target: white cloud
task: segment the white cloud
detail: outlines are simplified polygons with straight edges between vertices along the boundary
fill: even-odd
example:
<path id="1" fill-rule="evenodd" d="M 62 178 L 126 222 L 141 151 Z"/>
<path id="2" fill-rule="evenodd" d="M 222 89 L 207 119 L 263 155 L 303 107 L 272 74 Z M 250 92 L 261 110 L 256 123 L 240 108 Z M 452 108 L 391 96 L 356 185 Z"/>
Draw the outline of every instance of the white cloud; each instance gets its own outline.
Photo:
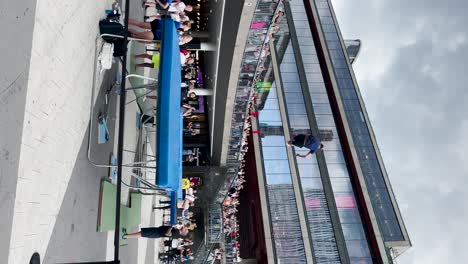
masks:
<path id="1" fill-rule="evenodd" d="M 468 5 L 467 1 L 455 0 L 450 3 L 433 0 L 395 1 L 333 0 L 335 10 L 344 38 L 358 38 L 362 40 L 363 46 L 354 68 L 379 144 L 395 192 L 414 246 L 398 259 L 398 264 L 466 263 L 466 257 L 463 252 L 468 248 L 468 242 L 462 239 L 468 235 L 468 191 L 468 165 L 466 153 L 468 146 L 468 121 L 467 108 L 468 96 L 466 67 L 468 59 L 467 29 L 468 19 L 465 15 Z"/>

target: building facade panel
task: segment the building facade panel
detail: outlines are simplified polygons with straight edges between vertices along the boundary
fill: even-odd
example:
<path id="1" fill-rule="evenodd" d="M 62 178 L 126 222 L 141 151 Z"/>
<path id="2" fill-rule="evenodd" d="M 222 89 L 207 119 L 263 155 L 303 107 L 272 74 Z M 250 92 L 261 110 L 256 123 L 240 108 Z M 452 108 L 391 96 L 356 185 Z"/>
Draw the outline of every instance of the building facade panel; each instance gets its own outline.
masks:
<path id="1" fill-rule="evenodd" d="M 371 129 L 364 116 L 361 103 L 358 98 L 357 89 L 351 76 L 351 69 L 348 64 L 346 54 L 336 27 L 332 13 L 332 8 L 328 0 L 315 0 L 315 5 L 318 11 L 321 27 L 324 32 L 325 39 L 338 85 L 338 89 L 342 98 L 345 112 L 353 137 L 356 141 L 355 147 L 362 170 L 371 198 L 372 205 L 376 215 L 379 226 L 383 235 L 384 241 L 400 241 L 405 240 L 402 229 L 399 223 L 395 209 L 395 205 L 391 201 L 390 195 L 394 196 L 390 188 L 386 185 L 383 172 L 385 170 L 379 164 L 377 156 L 377 147 L 372 142 L 369 129 Z M 336 30 L 331 30 L 333 26 Z"/>
<path id="2" fill-rule="evenodd" d="M 317 123 L 319 129 L 328 129 L 332 128 L 335 132 L 331 141 L 324 141 L 324 153 L 329 177 L 332 179 L 331 183 L 335 199 L 336 206 L 338 211 L 351 264 L 356 261 L 356 245 L 360 245 L 360 248 L 364 248 L 359 256 L 362 260 L 371 260 L 371 255 L 360 216 L 355 196 L 347 170 L 346 163 L 336 131 L 336 126 L 321 71 L 321 67 L 315 51 L 315 54 L 307 57 L 303 62 L 310 93 L 310 99 L 313 103 L 313 109 Z M 309 41 L 305 42 L 298 41 L 301 55 L 303 51 L 309 52 L 310 49 L 316 49 L 311 36 L 311 30 L 308 26 L 304 29 L 300 28 L 295 28 L 298 35 L 306 35 L 310 36 Z M 306 13 L 304 5 L 302 1 L 290 2 L 293 17 L 294 25 L 300 24 L 301 20 L 296 20 L 296 13 Z M 346 223 L 347 225 L 343 226 L 348 219 L 341 219 L 341 215 L 348 215 L 353 213 L 357 218 L 355 223 Z M 328 142 L 334 142 L 333 146 L 340 146 L 337 150 L 328 147 Z M 317 94 L 322 94 L 319 102 L 315 102 Z M 340 168 L 340 170 L 332 169 L 328 169 L 330 165 Z M 326 16 L 330 12 L 321 12 Z M 334 32 L 330 29 L 334 26 L 330 24 L 329 31 Z M 350 214 L 346 211 L 352 211 Z"/>

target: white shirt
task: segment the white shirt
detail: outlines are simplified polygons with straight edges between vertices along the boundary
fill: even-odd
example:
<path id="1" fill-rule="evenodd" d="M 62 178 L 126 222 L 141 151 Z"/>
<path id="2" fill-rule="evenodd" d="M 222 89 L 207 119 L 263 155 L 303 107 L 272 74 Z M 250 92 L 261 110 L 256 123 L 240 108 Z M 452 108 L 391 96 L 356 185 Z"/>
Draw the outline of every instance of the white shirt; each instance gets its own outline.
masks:
<path id="1" fill-rule="evenodd" d="M 188 194 L 186 194 L 185 199 L 186 200 L 190 202 L 194 202 L 195 200 L 195 196 Z"/>
<path id="2" fill-rule="evenodd" d="M 180 55 L 181 64 L 184 65 L 186 64 L 186 60 L 189 56 L 189 54 L 185 55 L 181 52 Z"/>
<path id="3" fill-rule="evenodd" d="M 185 3 L 181 2 L 177 2 L 179 3 L 171 3 L 168 9 L 168 12 L 175 12 L 179 13 L 180 12 L 184 12 L 186 6 Z"/>
<path id="4" fill-rule="evenodd" d="M 172 20 L 176 21 L 177 22 L 181 22 L 181 16 L 179 14 L 171 13 L 170 15 Z"/>
<path id="5" fill-rule="evenodd" d="M 188 195 L 192 195 L 192 197 L 194 192 L 193 188 L 188 188 L 186 192 Z"/>
<path id="6" fill-rule="evenodd" d="M 171 247 L 174 248 L 178 248 L 183 243 L 183 239 L 173 239 L 171 243 Z"/>

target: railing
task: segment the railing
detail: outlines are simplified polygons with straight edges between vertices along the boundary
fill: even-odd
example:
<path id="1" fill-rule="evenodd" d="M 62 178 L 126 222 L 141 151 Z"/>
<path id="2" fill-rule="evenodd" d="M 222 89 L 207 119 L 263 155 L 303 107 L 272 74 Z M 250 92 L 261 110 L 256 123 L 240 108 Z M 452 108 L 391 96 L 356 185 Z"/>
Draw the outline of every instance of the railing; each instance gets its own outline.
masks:
<path id="1" fill-rule="evenodd" d="M 257 79 L 269 68 L 267 67 L 263 68 L 262 65 L 269 56 L 262 56 L 262 52 L 268 44 L 270 40 L 270 33 L 272 29 L 273 19 L 281 7 L 282 3 L 258 3 L 253 17 L 270 17 L 269 24 L 266 28 L 254 28 L 250 26 L 248 43 L 250 49 L 244 49 L 244 57 L 241 64 L 241 70 L 237 87 L 232 118 L 230 141 L 228 148 L 227 168 L 226 179 L 220 187 L 211 203 L 210 210 L 221 210 L 222 215 L 222 207 L 230 189 L 234 186 L 235 181 L 237 180 L 241 162 L 239 158 L 240 148 L 245 127 L 245 121 L 249 115 L 248 104 L 254 93 Z M 205 245 L 197 251 L 194 263 L 204 263 L 209 256 L 214 247 L 209 245 Z M 209 231 L 209 242 L 214 243 L 224 241 L 223 225 L 221 220 L 221 226 L 217 235 Z M 263 40 L 254 45 L 249 42 L 252 34 L 258 37 L 258 32 L 263 32 Z M 251 59 L 247 57 L 247 53 L 253 49 L 258 51 L 258 57 L 251 62 Z M 246 72 L 244 65 L 254 65 L 253 73 Z M 227 262 L 226 257 L 222 262 Z M 225 251 L 225 255 L 229 253 Z"/>

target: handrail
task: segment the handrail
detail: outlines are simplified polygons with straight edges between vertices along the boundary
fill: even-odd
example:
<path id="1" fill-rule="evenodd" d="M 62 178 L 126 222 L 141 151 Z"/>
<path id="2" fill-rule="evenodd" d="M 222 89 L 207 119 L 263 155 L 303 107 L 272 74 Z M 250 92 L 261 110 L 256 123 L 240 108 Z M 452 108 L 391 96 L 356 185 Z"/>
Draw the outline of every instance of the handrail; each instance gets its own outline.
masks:
<path id="1" fill-rule="evenodd" d="M 265 39 L 268 39 L 269 41 L 264 41 L 262 45 L 261 44 L 262 47 L 262 51 L 272 38 L 267 37 L 272 27 L 273 21 L 275 20 L 272 20 L 272 24 L 271 22 L 267 29 L 267 34 Z M 254 81 L 258 75 L 258 71 L 260 66 L 263 59 L 259 56 L 255 70 L 255 74 L 253 78 Z M 275 14 L 279 11 L 281 6 L 282 6 L 282 2 L 279 2 L 273 13 L 273 18 L 271 19 L 274 19 Z M 233 187 L 234 182 L 238 179 L 238 173 L 232 180 L 228 188 L 226 189 L 228 190 Z M 254 82 L 252 82 L 249 93 L 249 98 L 251 98 L 254 92 L 253 85 L 254 87 Z M 248 117 L 249 119 L 249 111 L 248 107 L 245 111 L 246 120 Z M 223 204 L 228 195 L 226 194 L 221 204 Z M 222 186 L 219 188 L 221 189 L 224 187 Z M 259 3 L 257 3 L 258 7 Z M 243 128 L 245 129 L 245 125 Z"/>

